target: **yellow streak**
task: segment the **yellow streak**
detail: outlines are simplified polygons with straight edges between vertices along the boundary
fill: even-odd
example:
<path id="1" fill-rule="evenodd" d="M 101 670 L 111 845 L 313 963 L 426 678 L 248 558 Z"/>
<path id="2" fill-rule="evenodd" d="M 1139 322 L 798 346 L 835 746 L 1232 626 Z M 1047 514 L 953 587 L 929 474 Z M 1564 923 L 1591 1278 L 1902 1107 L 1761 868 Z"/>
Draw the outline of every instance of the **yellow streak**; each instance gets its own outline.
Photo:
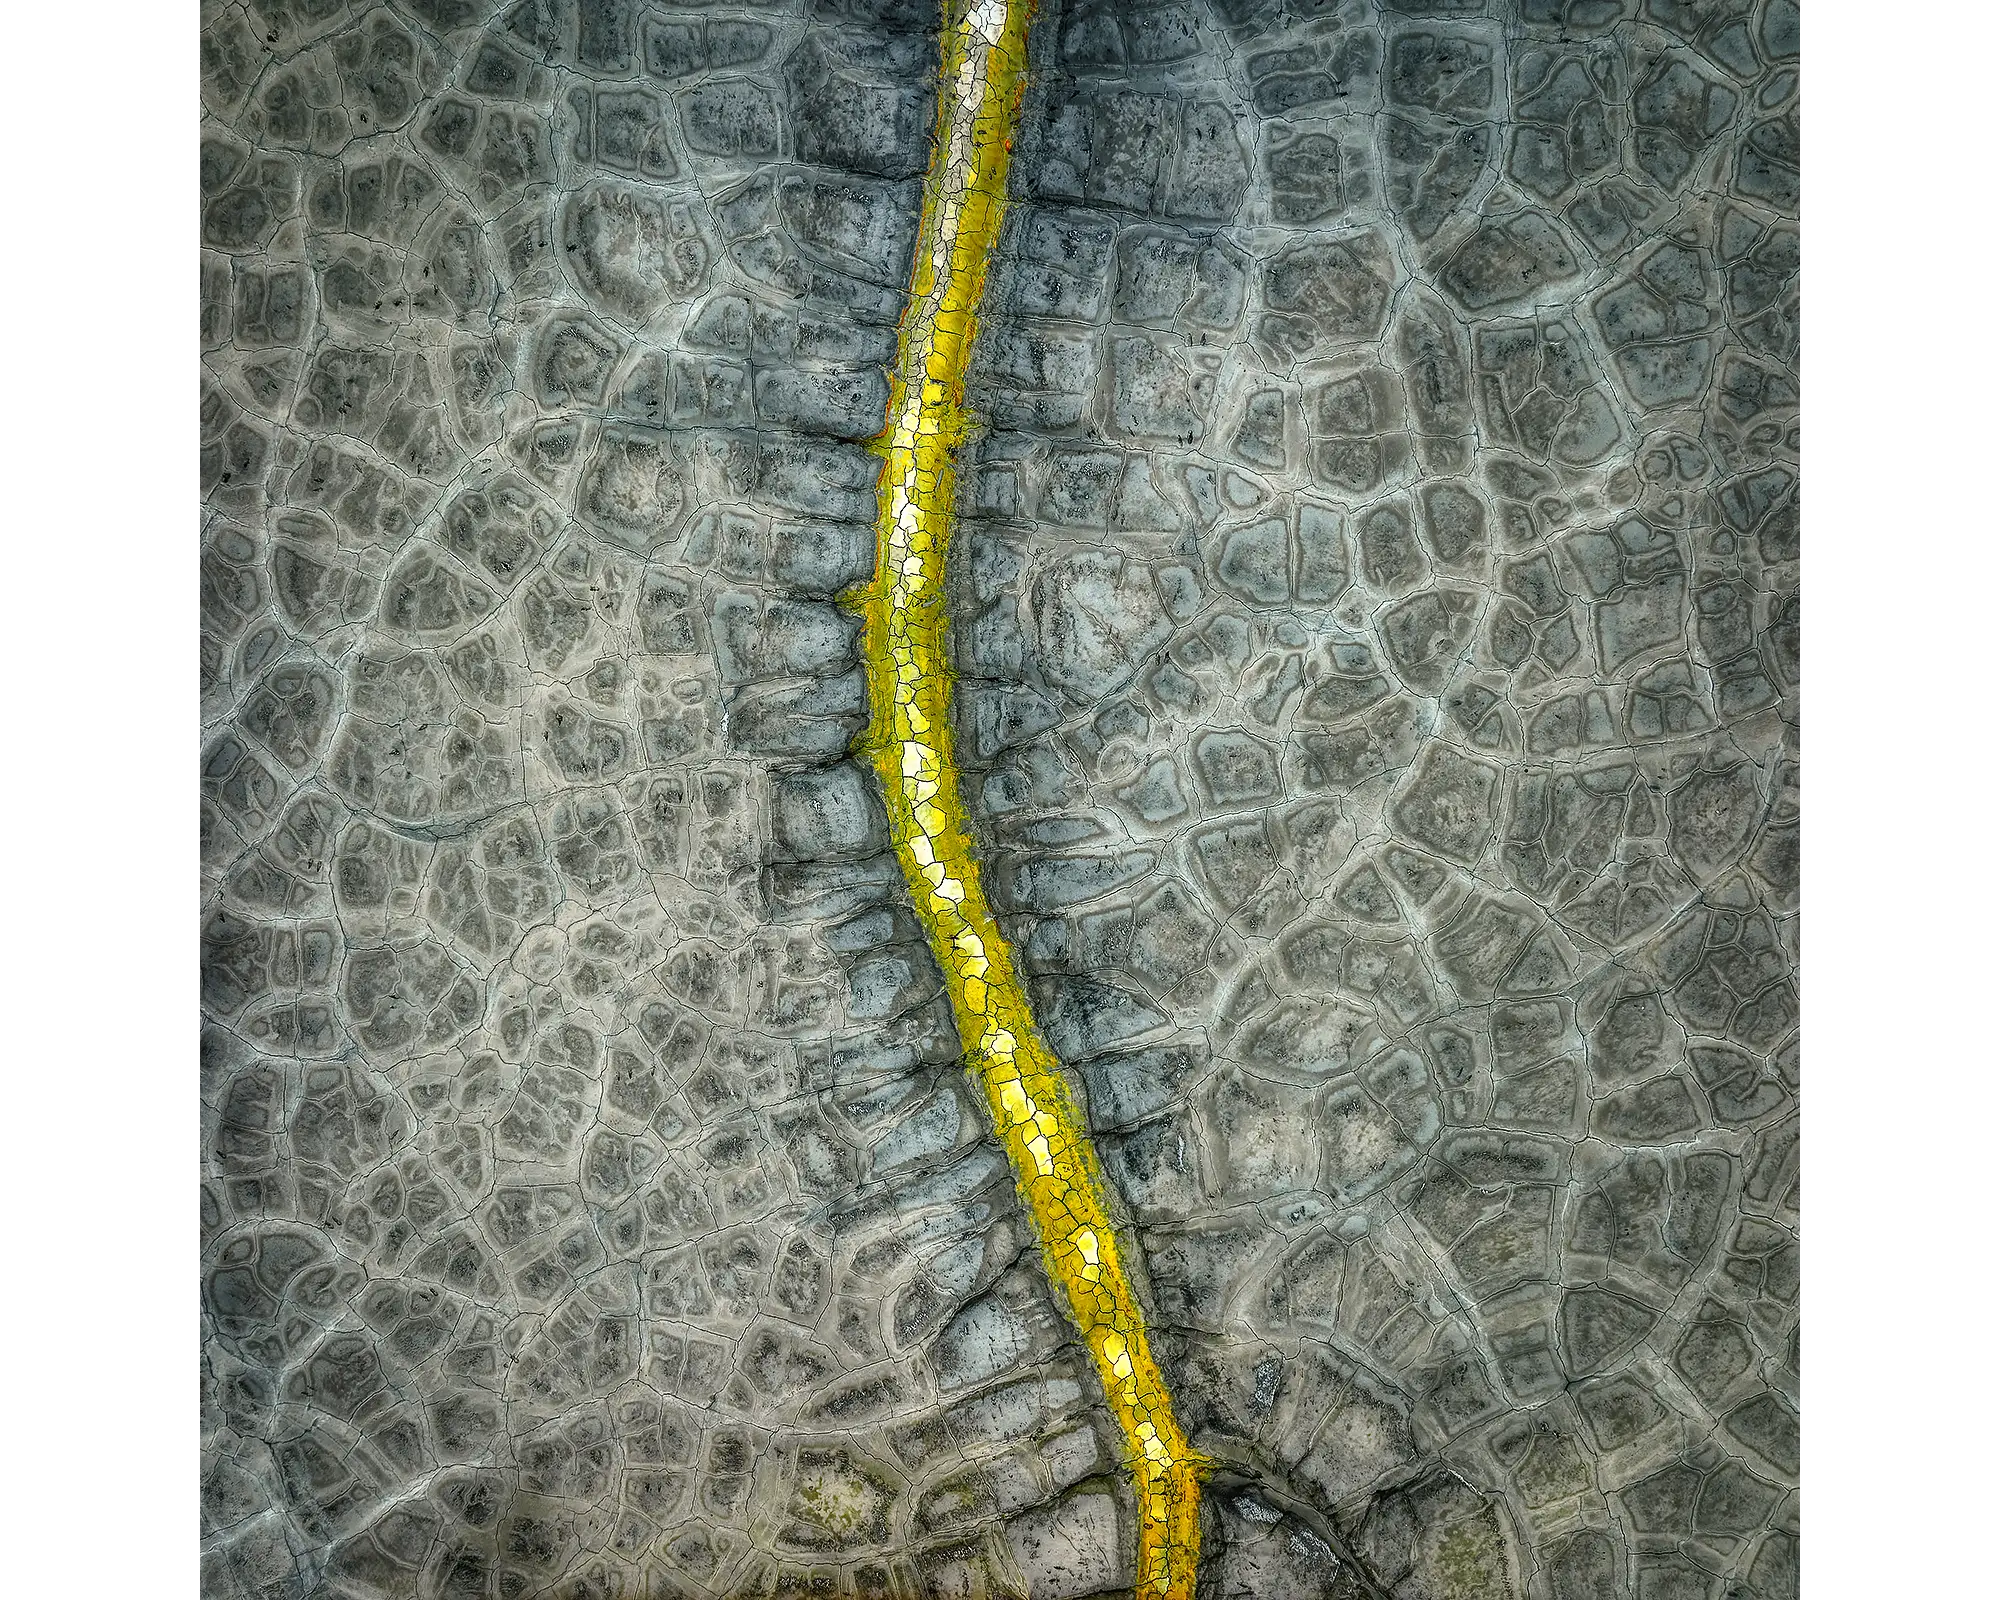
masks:
<path id="1" fill-rule="evenodd" d="M 881 778 L 897 854 L 947 983 L 959 1032 L 1041 1240 L 1045 1266 L 1083 1337 L 1125 1439 L 1140 1513 L 1136 1591 L 1141 1600 L 1192 1600 L 1197 1556 L 1200 1481 L 1210 1464 L 1190 1447 L 1175 1418 L 1121 1259 L 1125 1248 L 1108 1214 L 1102 1172 L 1058 1059 L 1039 1034 L 1009 946 L 997 929 L 969 842 L 953 756 L 943 580 L 955 495 L 955 452 L 966 433 L 964 384 L 988 259 L 999 230 L 1026 66 L 1025 43 L 1033 0 L 951 0 L 943 41 L 938 128 L 885 429 L 872 446 L 884 461 L 879 486 L 876 578 L 859 599 L 872 705 L 865 745 Z"/>

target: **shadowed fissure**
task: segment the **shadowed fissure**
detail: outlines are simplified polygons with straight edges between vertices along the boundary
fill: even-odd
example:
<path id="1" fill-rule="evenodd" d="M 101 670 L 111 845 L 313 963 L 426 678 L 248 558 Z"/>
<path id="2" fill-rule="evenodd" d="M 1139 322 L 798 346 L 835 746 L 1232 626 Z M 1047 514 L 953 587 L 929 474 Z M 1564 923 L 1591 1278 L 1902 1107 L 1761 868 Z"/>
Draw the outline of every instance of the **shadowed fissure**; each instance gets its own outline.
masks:
<path id="1" fill-rule="evenodd" d="M 971 849 L 952 751 L 944 573 L 953 519 L 956 451 L 966 432 L 964 389 L 985 273 L 1004 210 L 1011 144 L 1024 84 L 1031 0 L 948 0 L 942 43 L 939 113 L 908 302 L 901 325 L 886 428 L 873 445 L 883 459 L 876 530 L 876 577 L 861 599 L 871 706 L 866 746 L 882 783 L 895 849 L 946 983 L 968 1065 L 977 1075 L 1041 1242 L 1044 1262 L 1087 1346 L 1124 1439 L 1139 1510 L 1136 1591 L 1140 1597 L 1190 1597 L 1195 1583 L 1201 1477 L 1207 1466 L 1180 1431 L 1123 1263 L 1125 1248 L 1109 1216 L 1102 1172 L 1058 1059 L 1038 1031 L 1011 950 L 996 926 Z"/>

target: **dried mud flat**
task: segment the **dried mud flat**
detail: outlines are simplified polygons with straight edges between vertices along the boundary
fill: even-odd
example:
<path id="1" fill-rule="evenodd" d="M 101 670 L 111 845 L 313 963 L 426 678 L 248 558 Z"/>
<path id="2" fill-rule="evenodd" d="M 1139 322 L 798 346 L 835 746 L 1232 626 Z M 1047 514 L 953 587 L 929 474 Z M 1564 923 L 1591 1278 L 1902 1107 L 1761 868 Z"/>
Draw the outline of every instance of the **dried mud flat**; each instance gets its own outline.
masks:
<path id="1" fill-rule="evenodd" d="M 987 894 L 1091 1131 L 1165 1388 L 1192 1448 L 1216 1463 L 1202 1500 L 1203 1595 L 1792 1600 L 1797 1588 L 1797 7 L 1772 0 L 1215 4 L 1042 7 L 971 372 L 946 587 L 959 787 Z M 202 9 L 204 1587 L 213 1596 L 1093 1595 L 1132 1591 L 1139 1526 L 1120 1425 L 1047 1270 L 906 883 L 871 760 L 858 588 L 875 577 L 878 455 L 920 226 L 940 63 L 937 8 L 886 1 L 710 7 L 611 0 L 264 0 Z"/>

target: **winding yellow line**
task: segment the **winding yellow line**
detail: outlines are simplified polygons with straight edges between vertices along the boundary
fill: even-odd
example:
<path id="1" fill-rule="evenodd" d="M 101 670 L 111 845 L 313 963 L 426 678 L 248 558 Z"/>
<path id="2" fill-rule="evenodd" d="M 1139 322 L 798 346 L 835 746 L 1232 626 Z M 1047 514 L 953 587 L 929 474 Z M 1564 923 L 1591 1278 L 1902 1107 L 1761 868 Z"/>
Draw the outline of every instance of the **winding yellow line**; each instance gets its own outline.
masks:
<path id="1" fill-rule="evenodd" d="M 1192 1600 L 1198 1551 L 1200 1484 L 1208 1464 L 1183 1437 L 1150 1349 L 1142 1313 L 1120 1262 L 1125 1247 L 1110 1220 L 1101 1169 L 1058 1059 L 1038 1032 L 1009 946 L 997 929 L 969 842 L 952 750 L 944 575 L 954 507 L 956 450 L 967 432 L 964 386 L 987 263 L 1002 221 L 1010 155 L 1026 75 L 1026 37 L 1034 0 L 947 0 L 938 120 L 908 304 L 901 326 L 887 425 L 872 447 L 881 456 L 876 577 L 861 598 L 872 720 L 863 741 L 880 777 L 898 856 L 947 984 L 968 1064 L 980 1079 L 1024 1202 L 1037 1223 L 1046 1268 L 1084 1339 L 1124 1437 L 1140 1513 L 1135 1592 L 1143 1600 Z"/>

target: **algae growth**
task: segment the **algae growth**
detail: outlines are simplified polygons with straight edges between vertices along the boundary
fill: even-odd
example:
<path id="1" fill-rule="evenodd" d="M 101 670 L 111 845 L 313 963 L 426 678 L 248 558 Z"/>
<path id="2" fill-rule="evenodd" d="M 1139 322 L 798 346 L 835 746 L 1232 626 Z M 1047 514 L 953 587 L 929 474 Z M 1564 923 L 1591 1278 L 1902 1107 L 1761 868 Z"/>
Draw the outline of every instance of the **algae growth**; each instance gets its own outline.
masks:
<path id="1" fill-rule="evenodd" d="M 980 1080 L 1023 1198 L 1039 1231 L 1045 1263 L 1084 1339 L 1124 1437 L 1139 1509 L 1136 1594 L 1182 1600 L 1193 1595 L 1203 1461 L 1182 1434 L 1148 1341 L 1144 1318 L 1122 1264 L 1126 1249 L 1108 1213 L 1103 1175 L 1060 1063 L 1036 1027 L 1012 952 L 997 928 L 968 838 L 952 750 L 944 577 L 955 495 L 955 453 L 968 431 L 964 391 L 987 264 L 999 231 L 1026 68 L 1027 0 L 974 0 L 949 11 L 943 37 L 938 126 L 885 429 L 873 446 L 881 457 L 875 580 L 861 600 L 872 715 L 865 744 L 882 782 L 895 848 L 946 982 L 968 1064 Z"/>

